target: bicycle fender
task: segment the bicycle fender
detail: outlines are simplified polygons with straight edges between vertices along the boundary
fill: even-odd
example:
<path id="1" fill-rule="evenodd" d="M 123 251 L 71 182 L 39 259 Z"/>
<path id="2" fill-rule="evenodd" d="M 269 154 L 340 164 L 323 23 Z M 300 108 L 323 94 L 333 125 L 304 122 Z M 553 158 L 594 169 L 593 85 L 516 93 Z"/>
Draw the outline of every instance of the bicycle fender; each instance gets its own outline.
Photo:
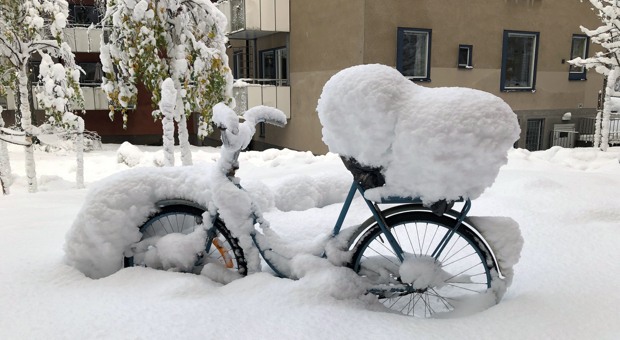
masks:
<path id="1" fill-rule="evenodd" d="M 202 205 L 193 201 L 184 199 L 177 198 L 179 199 L 167 199 L 158 201 L 154 204 L 159 208 L 163 208 L 164 207 L 176 205 L 180 205 L 187 206 L 199 209 L 205 211 L 209 210 L 208 209 Z"/>

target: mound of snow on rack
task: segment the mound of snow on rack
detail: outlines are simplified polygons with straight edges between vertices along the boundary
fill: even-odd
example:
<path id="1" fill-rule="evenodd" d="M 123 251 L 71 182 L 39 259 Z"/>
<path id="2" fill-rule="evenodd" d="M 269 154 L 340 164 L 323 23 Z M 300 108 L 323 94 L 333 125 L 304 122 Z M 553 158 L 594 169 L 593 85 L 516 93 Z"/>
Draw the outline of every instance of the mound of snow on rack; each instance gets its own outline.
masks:
<path id="1" fill-rule="evenodd" d="M 317 108 L 323 128 L 323 139 L 331 151 L 346 157 L 354 158 L 363 165 L 382 168 L 386 183 L 384 187 L 367 190 L 366 197 L 373 199 L 394 195 L 420 197 L 428 204 L 443 199 L 452 200 L 464 197 L 475 199 L 494 182 L 500 167 L 507 162 L 507 152 L 518 138 L 520 131 L 515 114 L 503 100 L 489 93 L 466 88 L 427 88 L 419 86 L 408 80 L 396 70 L 387 66 L 375 64 L 356 66 L 340 71 L 325 84 Z"/>

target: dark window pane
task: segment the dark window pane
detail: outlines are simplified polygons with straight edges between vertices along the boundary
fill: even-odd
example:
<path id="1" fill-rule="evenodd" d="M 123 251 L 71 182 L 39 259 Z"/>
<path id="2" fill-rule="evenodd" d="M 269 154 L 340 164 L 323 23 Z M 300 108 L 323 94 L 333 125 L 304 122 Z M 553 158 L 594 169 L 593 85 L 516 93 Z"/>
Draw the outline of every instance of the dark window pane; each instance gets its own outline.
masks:
<path id="1" fill-rule="evenodd" d="M 403 65 L 402 73 L 405 76 L 420 78 L 427 78 L 427 67 L 428 45 L 428 33 L 424 32 L 405 31 L 403 35 L 402 55 Z"/>
<path id="2" fill-rule="evenodd" d="M 526 135 L 525 137 L 526 149 L 530 151 L 536 151 L 542 149 L 542 143 L 543 129 L 544 119 L 527 119 L 527 126 Z"/>
<path id="3" fill-rule="evenodd" d="M 72 24 L 79 25 L 89 26 L 91 24 L 96 24 L 100 22 L 102 16 L 97 7 L 93 6 L 79 5 L 70 5 L 69 12 L 69 20 Z"/>
<path id="4" fill-rule="evenodd" d="M 262 78 L 267 79 L 276 79 L 276 68 L 275 57 L 275 53 L 272 49 L 272 51 L 267 51 L 262 53 Z"/>
<path id="5" fill-rule="evenodd" d="M 85 72 L 80 74 L 80 84 L 92 84 L 94 85 L 102 83 L 102 72 L 100 63 L 80 63 L 78 64 Z"/>
<path id="6" fill-rule="evenodd" d="M 504 87 L 509 88 L 529 88 L 533 87 L 533 78 L 535 54 L 536 37 L 534 35 L 520 34 L 508 34 L 507 43 L 505 70 L 505 76 Z"/>
<path id="7" fill-rule="evenodd" d="M 587 38 L 579 36 L 574 36 L 572 40 L 571 59 L 580 58 L 586 58 L 587 48 Z M 582 66 L 570 65 L 570 73 L 583 73 L 586 69 Z"/>
<path id="8" fill-rule="evenodd" d="M 471 66 L 470 56 L 471 54 L 471 50 L 469 47 L 465 46 L 460 46 L 459 48 L 458 61 L 458 66 L 462 67 Z"/>

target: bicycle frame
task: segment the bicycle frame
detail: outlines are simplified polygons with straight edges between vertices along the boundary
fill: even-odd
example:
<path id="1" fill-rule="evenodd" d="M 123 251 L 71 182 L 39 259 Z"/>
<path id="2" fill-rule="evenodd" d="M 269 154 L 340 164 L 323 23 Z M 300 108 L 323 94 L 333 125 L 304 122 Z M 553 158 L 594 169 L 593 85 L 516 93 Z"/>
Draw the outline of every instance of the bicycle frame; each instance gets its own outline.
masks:
<path id="1" fill-rule="evenodd" d="M 386 237 L 395 254 L 401 262 L 404 261 L 404 253 L 400 246 L 391 232 L 384 215 L 378 204 L 413 204 L 423 206 L 421 199 L 417 198 L 389 197 L 377 203 L 369 200 L 364 196 L 365 190 L 359 183 L 353 181 L 344 203 L 337 221 L 332 231 L 332 237 L 337 236 L 341 229 L 349 209 L 356 194 L 359 192 L 372 214 L 374 219 Z M 467 199 L 461 211 L 458 215 L 454 227 L 443 238 L 439 243 L 431 256 L 437 260 L 452 237 L 463 223 L 471 207 L 471 201 Z"/>

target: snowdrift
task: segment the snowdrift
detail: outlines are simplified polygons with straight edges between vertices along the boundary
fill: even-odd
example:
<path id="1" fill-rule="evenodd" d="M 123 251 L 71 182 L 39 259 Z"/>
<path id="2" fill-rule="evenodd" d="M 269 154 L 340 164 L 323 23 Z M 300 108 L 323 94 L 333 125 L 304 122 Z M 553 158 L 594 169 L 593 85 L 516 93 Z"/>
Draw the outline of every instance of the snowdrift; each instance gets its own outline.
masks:
<path id="1" fill-rule="evenodd" d="M 500 167 L 507 162 L 507 152 L 518 138 L 520 131 L 515 114 L 503 100 L 489 93 L 467 88 L 426 88 L 415 84 L 404 77 L 396 70 L 387 66 L 376 64 L 356 66 L 340 71 L 325 84 L 317 108 L 322 125 L 323 139 L 330 151 L 355 160 L 364 166 L 380 168 L 386 185 L 366 191 L 366 196 L 372 200 L 387 196 L 420 197 L 426 205 L 442 199 L 455 200 L 461 197 L 475 199 L 494 182 Z"/>

